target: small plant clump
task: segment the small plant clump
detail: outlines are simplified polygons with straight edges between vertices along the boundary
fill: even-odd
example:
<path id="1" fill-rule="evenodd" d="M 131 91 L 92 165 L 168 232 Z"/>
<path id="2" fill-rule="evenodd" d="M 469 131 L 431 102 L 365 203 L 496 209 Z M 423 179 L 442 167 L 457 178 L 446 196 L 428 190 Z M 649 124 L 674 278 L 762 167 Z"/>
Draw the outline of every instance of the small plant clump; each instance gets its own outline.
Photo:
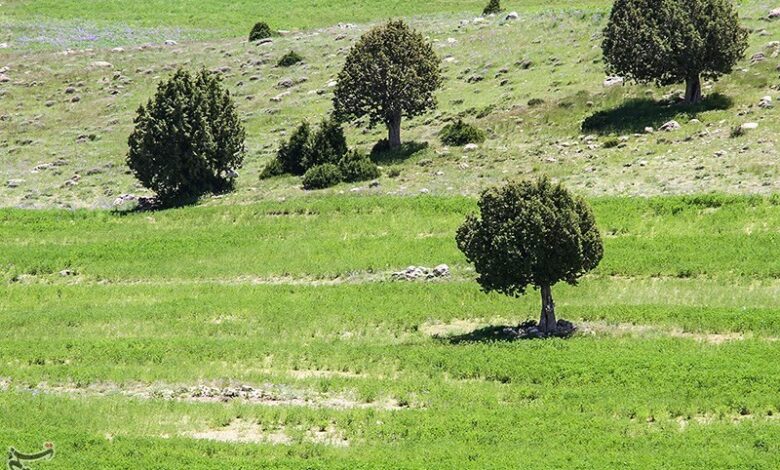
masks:
<path id="1" fill-rule="evenodd" d="M 354 150 L 350 151 L 341 124 L 331 119 L 326 119 L 320 123 L 315 133 L 307 122 L 303 122 L 293 133 L 288 141 L 283 143 L 278 150 L 276 158 L 269 163 L 260 174 L 261 180 L 285 174 L 303 175 L 304 189 L 320 189 L 338 184 L 343 181 L 350 182 L 362 181 L 378 177 L 380 173 L 379 168 L 368 156 Z M 334 166 L 338 171 L 333 171 Z"/>
<path id="2" fill-rule="evenodd" d="M 204 70 L 194 74 L 180 68 L 171 78 L 159 84 L 154 97 L 138 109 L 134 129 L 128 140 L 129 149 L 126 160 L 129 168 L 142 184 L 156 193 L 159 203 L 166 205 L 188 202 L 210 192 L 224 192 L 233 188 L 237 169 L 241 167 L 245 153 L 245 131 L 229 92 L 223 88 L 218 75 Z"/>
<path id="3" fill-rule="evenodd" d="M 293 51 L 291 51 L 286 54 L 278 61 L 277 66 L 282 67 L 289 67 L 303 61 L 303 57 Z"/>
<path id="4" fill-rule="evenodd" d="M 486 138 L 486 133 L 480 129 L 459 119 L 455 122 L 446 125 L 440 132 L 440 139 L 445 145 L 456 146 L 463 146 L 471 143 L 478 144 L 483 143 Z"/>
<path id="5" fill-rule="evenodd" d="M 500 5 L 500 0 L 490 0 L 488 4 L 483 11 L 483 16 L 487 16 L 492 14 L 496 14 L 501 13 L 502 9 Z"/>
<path id="6" fill-rule="evenodd" d="M 264 22 L 259 22 L 254 25 L 251 31 L 249 37 L 249 41 L 252 42 L 272 37 L 274 33 L 268 24 Z"/>
<path id="7" fill-rule="evenodd" d="M 339 167 L 342 173 L 343 181 L 348 182 L 353 182 L 364 181 L 374 179 L 380 177 L 380 171 L 377 165 L 365 154 L 352 149 L 340 160 Z"/>
<path id="8" fill-rule="evenodd" d="M 325 163 L 313 167 L 307 170 L 303 177 L 303 188 L 307 190 L 321 189 L 333 186 L 341 182 L 343 176 L 341 170 L 337 165 L 330 163 Z"/>

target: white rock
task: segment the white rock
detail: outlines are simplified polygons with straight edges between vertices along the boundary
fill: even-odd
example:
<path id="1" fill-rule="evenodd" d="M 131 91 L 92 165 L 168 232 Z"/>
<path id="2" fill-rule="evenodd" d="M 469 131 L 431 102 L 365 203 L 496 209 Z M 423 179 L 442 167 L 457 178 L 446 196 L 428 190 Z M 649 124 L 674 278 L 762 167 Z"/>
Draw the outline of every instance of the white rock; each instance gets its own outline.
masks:
<path id="1" fill-rule="evenodd" d="M 8 43 L 0 43 L 0 49 L 6 49 L 10 47 Z"/>
<path id="2" fill-rule="evenodd" d="M 515 20 L 519 18 L 519 16 L 517 12 L 513 11 L 514 12 L 510 12 L 505 18 L 505 20 Z"/>
<path id="3" fill-rule="evenodd" d="M 113 68 L 113 66 L 111 63 L 104 61 L 95 61 L 90 64 L 91 67 L 96 68 Z"/>
<path id="4" fill-rule="evenodd" d="M 649 126 L 644 128 L 644 132 L 650 134 L 654 132 L 654 128 Z"/>
<path id="5" fill-rule="evenodd" d="M 603 82 L 603 86 L 606 87 L 621 86 L 625 83 L 623 77 L 615 76 L 611 76 L 606 78 Z"/>
<path id="6" fill-rule="evenodd" d="M 164 43 L 167 46 L 176 46 L 177 44 L 177 42 L 173 40 L 165 40 Z"/>
<path id="7" fill-rule="evenodd" d="M 112 52 L 117 53 L 121 53 L 125 51 L 125 49 L 121 47 L 116 47 L 112 49 Z"/>
<path id="8" fill-rule="evenodd" d="M 457 40 L 454 38 L 450 37 L 447 39 L 447 43 L 449 44 L 453 44 L 457 43 Z"/>
<path id="9" fill-rule="evenodd" d="M 758 128 L 758 123 L 754 122 L 748 122 L 741 125 L 740 128 L 744 130 L 753 130 Z"/>
<path id="10" fill-rule="evenodd" d="M 0 73 L 0 83 L 6 83 L 11 81 L 10 77 L 2 73 Z"/>
<path id="11" fill-rule="evenodd" d="M 670 131 L 677 130 L 681 128 L 681 125 L 676 121 L 674 119 L 663 124 L 659 129 L 663 131 Z"/>
<path id="12" fill-rule="evenodd" d="M 762 97 L 758 104 L 759 107 L 764 108 L 770 108 L 773 106 L 773 102 L 772 97 L 767 95 L 767 96 Z"/>
<path id="13" fill-rule="evenodd" d="M 769 18 L 771 19 L 780 18 L 780 8 L 777 8 L 773 9 L 769 12 L 768 17 Z"/>
<path id="14" fill-rule="evenodd" d="M 7 187 L 10 188 L 16 188 L 21 185 L 25 181 L 21 179 L 12 179 L 7 181 Z"/>
<path id="15" fill-rule="evenodd" d="M 471 143 L 464 146 L 464 151 L 469 152 L 476 151 L 479 147 L 477 144 Z"/>

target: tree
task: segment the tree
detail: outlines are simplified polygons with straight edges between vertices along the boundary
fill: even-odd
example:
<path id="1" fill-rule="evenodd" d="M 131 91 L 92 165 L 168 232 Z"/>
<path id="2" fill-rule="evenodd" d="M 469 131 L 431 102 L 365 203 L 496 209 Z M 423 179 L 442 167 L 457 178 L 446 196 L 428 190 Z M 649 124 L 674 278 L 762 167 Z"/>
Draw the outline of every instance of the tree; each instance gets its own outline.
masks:
<path id="1" fill-rule="evenodd" d="M 497 14 L 501 12 L 502 10 L 500 4 L 500 0 L 490 0 L 488 4 L 484 9 L 483 12 L 483 16 L 486 16 L 492 14 Z"/>
<path id="2" fill-rule="evenodd" d="M 722 75 L 730 73 L 735 63 L 743 57 L 748 44 L 748 31 L 740 26 L 738 16 L 730 0 L 615 0 L 608 24 L 605 29 L 602 47 L 608 73 L 620 75 L 641 83 L 655 82 L 660 87 L 682 82 L 686 83 L 685 101 L 690 104 L 700 101 L 702 95 L 701 78 L 717 80 Z"/>
<path id="3" fill-rule="evenodd" d="M 182 201 L 197 197 L 209 192 L 221 192 L 232 188 L 236 175 L 235 170 L 241 166 L 245 153 L 245 131 L 236 111 L 235 105 L 228 91 L 223 89 L 218 75 L 202 70 L 193 76 L 188 71 L 180 69 L 170 79 L 159 84 L 155 96 L 144 106 L 139 107 L 135 121 L 135 128 L 128 140 L 129 147 L 127 165 L 144 186 L 154 191 L 161 203 L 166 204 Z"/>
<path id="4" fill-rule="evenodd" d="M 431 45 L 418 33 L 412 30 L 402 21 L 392 21 L 382 26 L 376 27 L 363 36 L 348 54 L 344 68 L 339 74 L 334 100 L 334 115 L 342 122 L 367 116 L 369 129 L 380 123 L 387 127 L 390 147 L 395 149 L 401 145 L 400 131 L 402 118 L 409 118 L 420 115 L 436 106 L 434 92 L 442 83 L 440 62 Z"/>
<path id="5" fill-rule="evenodd" d="M 574 286 L 580 277 L 597 266 L 603 255 L 603 246 L 592 211 L 582 198 L 572 196 L 565 188 L 542 177 L 536 181 L 513 182 L 484 191 L 478 203 L 480 218 L 470 215 L 458 230 L 456 238 L 459 248 L 474 265 L 478 276 L 477 281 L 485 292 L 496 291 L 512 297 L 522 296 L 529 285 L 540 289 L 542 301 L 539 329 L 546 335 L 555 332 L 557 325 L 551 287 L 562 280 Z"/>
<path id="6" fill-rule="evenodd" d="M 274 35 L 274 33 L 266 22 L 257 22 L 254 26 L 250 32 L 249 39 L 250 42 L 258 41 L 264 39 L 268 38 Z"/>

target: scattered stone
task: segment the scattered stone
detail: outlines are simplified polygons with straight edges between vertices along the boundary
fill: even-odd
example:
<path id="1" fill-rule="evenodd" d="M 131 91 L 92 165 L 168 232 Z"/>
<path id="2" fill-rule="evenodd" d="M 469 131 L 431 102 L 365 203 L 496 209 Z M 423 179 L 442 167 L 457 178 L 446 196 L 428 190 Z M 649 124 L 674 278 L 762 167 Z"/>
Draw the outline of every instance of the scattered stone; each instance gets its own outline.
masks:
<path id="1" fill-rule="evenodd" d="M 258 41 L 256 41 L 256 45 L 258 46 L 270 44 L 274 43 L 272 38 L 265 38 Z"/>
<path id="2" fill-rule="evenodd" d="M 677 130 L 681 128 L 681 125 L 676 121 L 674 119 L 663 124 L 659 129 L 663 131 L 668 131 L 666 132 Z"/>
<path id="3" fill-rule="evenodd" d="M 764 53 L 762 52 L 758 52 L 754 54 L 753 53 L 750 60 L 752 65 L 753 64 L 758 63 L 764 61 L 766 57 Z"/>
<path id="4" fill-rule="evenodd" d="M 81 101 L 81 97 L 78 95 L 74 96 L 69 100 L 73 103 L 76 103 Z"/>
<path id="5" fill-rule="evenodd" d="M 65 89 L 65 94 L 73 94 L 77 92 L 77 90 L 75 87 L 71 86 L 70 86 Z"/>
<path id="6" fill-rule="evenodd" d="M 753 130 L 758 128 L 758 123 L 756 122 L 746 122 L 748 123 L 744 123 L 739 127 L 743 130 Z"/>
<path id="7" fill-rule="evenodd" d="M 122 53 L 126 50 L 124 48 L 120 47 L 116 47 L 110 50 L 113 52 L 116 53 Z"/>
<path id="8" fill-rule="evenodd" d="M 174 40 L 165 40 L 164 43 L 167 46 L 176 46 L 178 43 Z"/>
<path id="9" fill-rule="evenodd" d="M 7 83 L 11 81 L 10 77 L 9 77 L 3 73 L 0 73 L 0 83 Z"/>
<path id="10" fill-rule="evenodd" d="M 463 149 L 466 152 L 471 152 L 476 151 L 479 147 L 477 144 L 471 143 L 464 146 Z"/>
<path id="11" fill-rule="evenodd" d="M 280 88 L 290 88 L 294 86 L 295 82 L 290 78 L 283 78 L 277 83 L 277 87 Z"/>
<path id="12" fill-rule="evenodd" d="M 767 96 L 762 97 L 758 104 L 759 108 L 769 108 L 773 107 L 773 102 L 772 97 L 767 95 Z"/>
<path id="13" fill-rule="evenodd" d="M 24 179 L 11 179 L 7 181 L 7 187 L 12 189 L 15 188 L 19 187 L 20 185 L 24 183 Z"/>
<path id="14" fill-rule="evenodd" d="M 65 269 L 59 272 L 60 277 L 61 276 L 64 277 L 75 276 L 76 274 L 76 272 L 72 270 L 68 269 Z"/>
<path id="15" fill-rule="evenodd" d="M 776 8 L 771 10 L 770 11 L 768 14 L 768 18 L 771 19 L 775 19 L 780 18 L 780 8 Z"/>
<path id="16" fill-rule="evenodd" d="M 438 278 L 449 277 L 450 275 L 450 270 L 447 264 L 441 264 L 432 269 L 420 266 L 410 266 L 402 271 L 392 273 L 391 277 L 395 280 L 405 280 L 409 281 L 418 280 L 429 280 Z"/>
<path id="17" fill-rule="evenodd" d="M 113 64 L 110 63 L 105 61 L 94 61 L 89 65 L 93 68 L 113 68 Z"/>
<path id="18" fill-rule="evenodd" d="M 514 11 L 513 11 L 506 15 L 505 20 L 509 21 L 518 19 L 519 17 L 518 13 Z"/>
<path id="19" fill-rule="evenodd" d="M 654 128 L 649 126 L 647 127 L 645 127 L 644 130 L 645 133 L 650 134 L 654 132 Z"/>
<path id="20" fill-rule="evenodd" d="M 608 88 L 610 87 L 617 86 L 621 86 L 625 83 L 623 77 L 617 76 L 611 76 L 606 78 L 603 82 L 603 86 Z"/>

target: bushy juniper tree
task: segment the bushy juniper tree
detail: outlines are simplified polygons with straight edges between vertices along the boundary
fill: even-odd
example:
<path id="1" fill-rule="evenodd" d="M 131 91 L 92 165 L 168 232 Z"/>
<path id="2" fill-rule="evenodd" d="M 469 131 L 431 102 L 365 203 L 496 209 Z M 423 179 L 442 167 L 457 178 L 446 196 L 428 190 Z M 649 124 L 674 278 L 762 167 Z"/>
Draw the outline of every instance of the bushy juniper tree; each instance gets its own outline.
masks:
<path id="1" fill-rule="evenodd" d="M 616 0 L 613 5 L 608 24 L 605 29 L 602 47 L 608 73 L 623 76 L 641 83 L 654 82 L 660 86 L 686 82 L 685 101 L 692 104 L 701 100 L 701 79 L 716 79 L 730 72 L 737 61 L 742 58 L 747 47 L 747 30 L 740 26 L 738 16 L 730 0 Z"/>
<path id="2" fill-rule="evenodd" d="M 483 191 L 479 201 L 480 216 L 470 215 L 458 230 L 456 238 L 458 246 L 475 268 L 478 275 L 477 280 L 485 292 L 494 291 L 516 297 L 524 294 L 529 285 L 541 289 L 542 306 L 539 328 L 546 335 L 555 332 L 557 325 L 551 287 L 560 281 L 575 285 L 580 277 L 597 266 L 603 256 L 603 246 L 592 211 L 582 198 L 572 196 L 562 185 L 551 183 L 545 176 L 536 181 L 513 182 Z"/>
<path id="3" fill-rule="evenodd" d="M 222 88 L 219 75 L 203 70 L 194 75 L 180 68 L 170 79 L 159 84 L 155 95 L 147 104 L 138 108 L 134 130 L 128 140 L 129 147 L 127 165 L 144 186 L 154 191 L 162 204 L 182 202 L 209 192 L 219 192 L 232 189 L 236 175 L 235 170 L 241 166 L 245 153 L 245 132 L 229 92 Z"/>
<path id="4" fill-rule="evenodd" d="M 442 83 L 440 61 L 429 42 L 420 34 L 412 30 L 402 21 L 393 21 L 375 28 L 363 35 L 349 53 L 344 67 L 339 75 L 334 100 L 334 116 L 343 121 L 367 117 L 369 128 L 382 123 L 387 127 L 390 149 L 401 146 L 401 119 L 420 115 L 436 106 L 434 92 Z"/>

